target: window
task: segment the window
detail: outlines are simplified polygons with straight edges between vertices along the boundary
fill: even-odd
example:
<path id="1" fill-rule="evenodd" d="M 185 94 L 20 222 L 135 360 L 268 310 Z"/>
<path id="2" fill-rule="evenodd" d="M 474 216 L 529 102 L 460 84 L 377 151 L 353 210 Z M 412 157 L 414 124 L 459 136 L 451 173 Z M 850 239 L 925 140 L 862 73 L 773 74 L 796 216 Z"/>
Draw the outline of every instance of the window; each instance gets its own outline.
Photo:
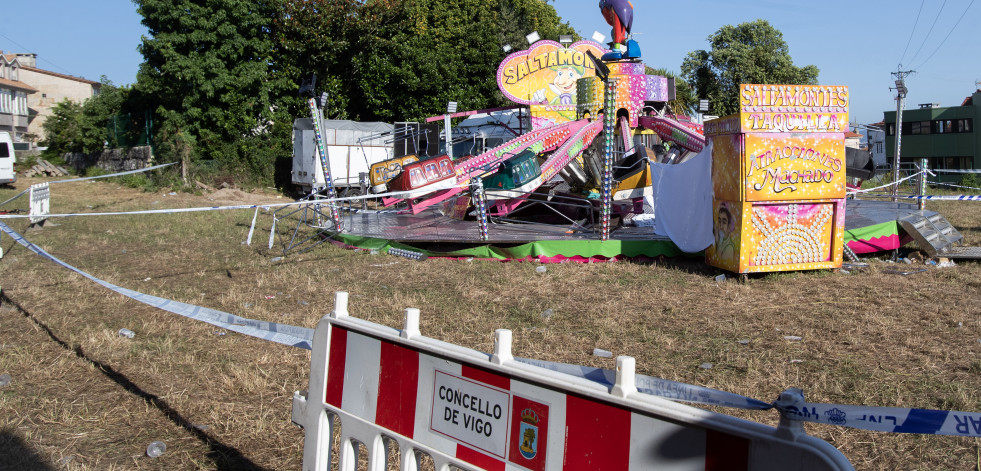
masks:
<path id="1" fill-rule="evenodd" d="M 911 129 L 910 133 L 915 135 L 930 134 L 931 132 L 930 126 L 931 122 L 929 121 L 916 121 L 911 123 Z"/>
<path id="2" fill-rule="evenodd" d="M 422 169 L 415 167 L 410 169 L 409 173 L 410 187 L 415 188 L 425 185 L 427 183 L 425 178 L 422 173 Z"/>
<path id="3" fill-rule="evenodd" d="M 886 135 L 890 136 L 894 136 L 895 134 L 895 125 L 893 122 L 892 124 L 888 124 L 886 131 Z"/>
<path id="4" fill-rule="evenodd" d="M 958 119 L 957 122 L 957 132 L 966 133 L 972 132 L 972 119 Z"/>
<path id="5" fill-rule="evenodd" d="M 437 168 L 435 163 L 431 163 L 426 165 L 425 165 L 424 169 L 426 178 L 430 181 L 436 180 L 438 177 Z"/>

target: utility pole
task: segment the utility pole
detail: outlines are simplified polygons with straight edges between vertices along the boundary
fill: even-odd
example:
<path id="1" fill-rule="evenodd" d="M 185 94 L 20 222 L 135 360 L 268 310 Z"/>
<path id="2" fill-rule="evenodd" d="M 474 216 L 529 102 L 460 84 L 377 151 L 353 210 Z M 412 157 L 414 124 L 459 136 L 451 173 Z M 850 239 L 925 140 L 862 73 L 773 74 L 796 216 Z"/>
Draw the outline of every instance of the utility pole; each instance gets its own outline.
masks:
<path id="1" fill-rule="evenodd" d="M 902 115 L 904 107 L 904 100 L 908 92 L 905 82 L 905 77 L 916 71 L 910 70 L 906 71 L 902 70 L 902 65 L 900 64 L 897 72 L 890 73 L 897 78 L 895 82 L 896 87 L 890 87 L 890 90 L 897 90 L 897 109 L 895 131 L 895 149 L 893 169 L 893 179 L 894 183 L 893 190 L 892 202 L 898 202 L 898 189 L 900 158 L 902 127 Z"/>

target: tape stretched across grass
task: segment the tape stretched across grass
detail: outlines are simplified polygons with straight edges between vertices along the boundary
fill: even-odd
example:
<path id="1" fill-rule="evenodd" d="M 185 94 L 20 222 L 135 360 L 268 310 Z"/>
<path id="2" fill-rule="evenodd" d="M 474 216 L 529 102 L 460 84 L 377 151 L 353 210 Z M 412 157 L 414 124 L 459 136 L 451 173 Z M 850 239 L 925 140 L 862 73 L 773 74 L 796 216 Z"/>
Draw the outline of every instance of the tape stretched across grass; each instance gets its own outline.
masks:
<path id="1" fill-rule="evenodd" d="M 150 306 L 246 335 L 281 344 L 305 349 L 312 350 L 313 329 L 250 319 L 212 309 L 158 297 L 123 288 L 95 277 L 64 262 L 28 241 L 8 226 L 0 221 L 0 230 L 12 237 L 15 241 L 29 250 L 100 285 L 134 300 Z"/>
<path id="2" fill-rule="evenodd" d="M 638 392 L 677 401 L 744 409 L 762 410 L 777 408 L 783 416 L 792 419 L 883 432 L 981 437 L 981 413 L 907 408 L 875 407 L 852 405 L 808 403 L 801 401 L 794 404 L 770 403 L 732 393 L 638 374 L 636 384 Z M 0 230 L 32 252 L 49 260 L 113 291 L 150 306 L 256 338 L 305 349 L 312 349 L 313 329 L 250 319 L 219 311 L 141 293 L 114 285 L 80 270 L 58 259 L 25 239 L 0 221 Z M 615 383 L 616 371 L 552 362 L 515 358 L 520 362 L 559 372 L 609 386 Z"/>

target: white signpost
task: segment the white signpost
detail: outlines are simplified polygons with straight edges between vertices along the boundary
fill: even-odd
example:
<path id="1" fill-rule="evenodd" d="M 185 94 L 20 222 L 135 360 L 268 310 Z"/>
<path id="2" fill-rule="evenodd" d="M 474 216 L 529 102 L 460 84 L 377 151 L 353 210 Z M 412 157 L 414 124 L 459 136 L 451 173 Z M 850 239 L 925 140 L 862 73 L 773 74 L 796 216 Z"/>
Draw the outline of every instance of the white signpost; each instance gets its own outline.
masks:
<path id="1" fill-rule="evenodd" d="M 406 323 L 402 331 L 354 318 L 347 315 L 347 293 L 336 293 L 334 311 L 320 321 L 314 335 L 309 390 L 294 394 L 292 420 L 305 429 L 303 470 L 328 471 L 333 463 L 339 471 L 399 469 L 403 471 L 418 471 L 426 455 L 438 470 L 552 471 L 639 470 L 852 470 L 849 461 L 832 445 L 806 434 L 800 423 L 782 419 L 779 429 L 674 402 L 639 391 L 632 357 L 618 357 L 615 380 L 605 384 L 583 375 L 569 374 L 534 365 L 557 366 L 531 360 L 515 360 L 511 353 L 511 331 L 496 330 L 494 354 L 487 354 L 421 336 L 418 309 L 406 309 Z M 366 450 L 368 463 L 357 464 L 360 447 Z M 339 440 L 339 456 L 331 455 L 331 446 Z"/>

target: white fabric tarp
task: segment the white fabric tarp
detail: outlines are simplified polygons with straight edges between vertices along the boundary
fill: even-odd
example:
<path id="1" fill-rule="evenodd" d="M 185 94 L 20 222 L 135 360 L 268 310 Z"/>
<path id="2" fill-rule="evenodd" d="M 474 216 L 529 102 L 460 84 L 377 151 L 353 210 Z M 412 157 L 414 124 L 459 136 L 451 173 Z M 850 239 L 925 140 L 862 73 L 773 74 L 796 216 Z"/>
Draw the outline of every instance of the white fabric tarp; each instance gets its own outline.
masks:
<path id="1" fill-rule="evenodd" d="M 679 164 L 651 163 L 656 220 L 655 229 L 656 234 L 669 237 L 682 251 L 689 253 L 702 251 L 713 243 L 712 193 L 711 168 L 712 144 L 710 140 L 705 148 L 694 157 Z"/>

